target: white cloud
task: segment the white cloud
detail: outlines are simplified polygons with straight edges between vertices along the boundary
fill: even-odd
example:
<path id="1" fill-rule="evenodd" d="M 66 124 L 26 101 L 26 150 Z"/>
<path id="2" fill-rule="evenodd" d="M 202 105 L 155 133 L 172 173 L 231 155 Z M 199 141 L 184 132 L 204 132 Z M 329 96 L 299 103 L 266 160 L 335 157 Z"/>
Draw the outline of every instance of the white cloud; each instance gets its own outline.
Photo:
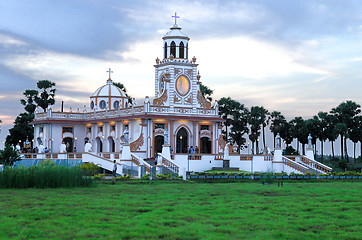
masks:
<path id="1" fill-rule="evenodd" d="M 8 46 L 12 45 L 17 46 L 23 46 L 27 45 L 26 43 L 10 36 L 4 34 L 0 34 L 0 44 L 3 45 Z"/>

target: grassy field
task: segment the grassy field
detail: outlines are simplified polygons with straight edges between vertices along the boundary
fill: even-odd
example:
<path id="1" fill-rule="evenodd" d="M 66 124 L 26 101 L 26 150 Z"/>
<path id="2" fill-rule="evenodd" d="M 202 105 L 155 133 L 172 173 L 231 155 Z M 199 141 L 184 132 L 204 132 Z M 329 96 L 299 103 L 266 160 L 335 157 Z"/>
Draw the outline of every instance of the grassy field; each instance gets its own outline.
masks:
<path id="1" fill-rule="evenodd" d="M 257 183 L 171 183 L 158 181 L 151 184 L 132 184 L 118 183 L 114 185 L 100 183 L 90 188 L 52 189 L 0 189 L 0 239 L 42 239 L 46 238 L 63 239 L 88 239 L 92 238 L 107 239 L 268 239 L 362 239 L 362 214 L 361 210 L 362 190 L 362 182 L 290 183 L 286 183 L 283 188 L 276 185 L 264 185 Z"/>

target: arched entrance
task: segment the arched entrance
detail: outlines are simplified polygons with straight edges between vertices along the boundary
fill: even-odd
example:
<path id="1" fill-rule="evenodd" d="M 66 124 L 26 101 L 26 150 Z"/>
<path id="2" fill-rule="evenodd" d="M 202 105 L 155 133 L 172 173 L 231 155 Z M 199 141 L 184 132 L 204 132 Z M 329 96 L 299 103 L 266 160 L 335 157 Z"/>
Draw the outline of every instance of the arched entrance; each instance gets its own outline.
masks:
<path id="1" fill-rule="evenodd" d="M 109 152 L 115 152 L 115 143 L 112 137 L 109 137 L 108 140 L 109 148 Z"/>
<path id="2" fill-rule="evenodd" d="M 177 133 L 176 138 L 176 153 L 187 153 L 188 143 L 188 134 L 187 130 L 183 127 L 182 128 L 181 127 Z"/>
<path id="3" fill-rule="evenodd" d="M 159 135 L 155 137 L 154 144 L 154 154 L 159 153 L 163 152 L 162 151 L 162 147 L 164 143 L 164 136 Z"/>
<path id="4" fill-rule="evenodd" d="M 67 152 L 72 152 L 73 150 L 73 138 L 67 137 L 65 138 L 63 138 L 64 144 L 65 142 Z"/>
<path id="5" fill-rule="evenodd" d="M 211 153 L 211 139 L 208 137 L 201 137 L 200 142 L 200 153 Z"/>
<path id="6" fill-rule="evenodd" d="M 96 145 L 97 151 L 97 153 L 99 153 L 103 151 L 103 144 L 101 140 L 99 139 L 101 138 L 96 138 L 96 143 L 97 147 Z"/>

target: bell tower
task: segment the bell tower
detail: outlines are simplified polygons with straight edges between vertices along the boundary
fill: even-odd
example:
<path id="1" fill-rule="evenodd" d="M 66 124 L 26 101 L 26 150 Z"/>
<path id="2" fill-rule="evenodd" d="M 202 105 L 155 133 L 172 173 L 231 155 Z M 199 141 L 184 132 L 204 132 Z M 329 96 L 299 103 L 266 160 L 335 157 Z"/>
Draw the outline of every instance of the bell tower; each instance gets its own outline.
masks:
<path id="1" fill-rule="evenodd" d="M 171 112 L 175 112 L 190 113 L 196 111 L 197 108 L 210 108 L 211 104 L 201 95 L 200 88 L 200 76 L 197 70 L 196 58 L 194 57 L 189 61 L 189 37 L 181 31 L 182 28 L 177 25 L 177 18 L 180 18 L 176 14 L 171 17 L 175 17 L 175 23 L 163 37 L 163 59 L 161 60 L 157 57 L 155 68 L 155 98 L 153 104 L 157 106 L 169 106 Z"/>

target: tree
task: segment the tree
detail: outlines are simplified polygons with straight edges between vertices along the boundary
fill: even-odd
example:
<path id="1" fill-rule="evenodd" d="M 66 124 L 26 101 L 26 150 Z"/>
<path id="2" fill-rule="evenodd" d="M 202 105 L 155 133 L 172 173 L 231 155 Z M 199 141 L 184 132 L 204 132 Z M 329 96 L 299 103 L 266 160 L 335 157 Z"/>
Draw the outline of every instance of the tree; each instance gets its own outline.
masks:
<path id="1" fill-rule="evenodd" d="M 352 127 L 350 130 L 349 136 L 350 140 L 354 143 L 354 151 L 353 149 L 354 155 L 354 162 L 356 162 L 356 144 L 360 141 L 362 133 L 362 116 L 357 116 L 359 117 L 354 118 L 354 122 Z"/>
<path id="2" fill-rule="evenodd" d="M 338 121 L 338 123 L 343 124 L 339 126 L 339 130 L 338 132 L 341 138 L 341 150 L 342 160 L 344 155 L 348 161 L 347 142 L 348 135 L 350 132 L 350 130 L 353 126 L 354 118 L 361 112 L 360 105 L 352 101 L 347 101 L 340 104 L 335 108 L 332 108 L 331 113 L 335 115 Z"/>
<path id="3" fill-rule="evenodd" d="M 4 164 L 6 166 L 12 166 L 14 162 L 21 160 L 20 156 L 18 155 L 17 151 L 8 144 L 6 144 L 4 150 L 0 150 L 0 164 Z"/>
<path id="4" fill-rule="evenodd" d="M 334 142 L 338 137 L 338 132 L 336 127 L 337 123 L 337 118 L 334 116 L 336 115 L 328 114 L 326 117 L 327 126 L 326 127 L 327 138 L 331 143 L 331 148 L 333 160 L 335 158 L 334 147 Z"/>
<path id="5" fill-rule="evenodd" d="M 262 126 L 263 142 L 263 146 L 264 150 L 266 148 L 265 137 L 265 128 L 269 123 L 270 119 L 270 115 L 268 111 L 268 110 L 263 107 L 260 107 L 261 121 Z"/>
<path id="6" fill-rule="evenodd" d="M 128 99 L 128 102 L 132 104 L 132 97 L 130 95 L 129 96 L 125 87 L 122 83 L 113 82 L 113 85 L 121 89 L 125 94 Z"/>
<path id="7" fill-rule="evenodd" d="M 285 121 L 281 123 L 280 132 L 280 137 L 284 140 L 287 147 L 290 145 L 294 138 L 293 137 L 292 126 L 293 128 L 292 124 L 286 121 Z"/>
<path id="8" fill-rule="evenodd" d="M 244 134 L 247 134 L 249 131 L 247 126 L 248 114 L 248 109 L 242 104 L 238 103 L 238 105 L 233 113 L 232 112 L 233 117 L 232 121 L 231 126 L 230 136 L 233 142 L 231 143 L 236 143 L 238 146 L 238 152 L 239 154 L 240 150 L 244 148 L 246 141 L 245 137 L 244 139 Z"/>
<path id="9" fill-rule="evenodd" d="M 302 143 L 302 153 L 304 156 L 305 152 L 305 144 L 307 143 L 308 139 L 308 130 L 305 121 L 302 117 L 295 117 L 295 118 L 290 121 L 290 122 L 292 125 L 291 129 L 292 135 L 293 137 L 297 139 L 297 150 L 299 153 L 299 143 Z"/>
<path id="10" fill-rule="evenodd" d="M 250 127 L 250 131 L 249 138 L 252 142 L 252 151 L 254 154 L 254 142 L 256 146 L 256 153 L 259 153 L 259 146 L 258 142 L 259 142 L 260 131 L 263 126 L 263 131 L 264 129 L 264 124 L 266 120 L 266 111 L 267 110 L 262 107 L 257 106 L 252 106 L 248 115 L 248 123 Z"/>
<path id="11" fill-rule="evenodd" d="M 207 86 L 202 84 L 201 82 L 200 85 L 200 91 L 203 97 L 210 101 L 211 103 L 212 99 L 211 95 L 213 94 L 213 90 L 212 90 L 208 87 Z"/>
<path id="12" fill-rule="evenodd" d="M 326 140 L 328 136 L 328 113 L 326 112 L 318 112 L 318 116 L 313 117 L 317 119 L 319 127 L 317 134 L 317 136 L 321 143 L 321 158 L 323 161 L 324 150 L 323 145 Z"/>
<path id="13" fill-rule="evenodd" d="M 270 118 L 271 123 L 270 126 L 270 130 L 273 134 L 274 138 L 273 145 L 275 149 L 275 140 L 277 133 L 281 133 L 282 124 L 283 124 L 286 122 L 285 117 L 280 113 L 282 112 L 274 111 L 272 113 L 271 111 Z"/>
<path id="14" fill-rule="evenodd" d="M 23 91 L 23 95 L 27 98 L 25 99 L 21 99 L 20 101 L 23 106 L 24 104 L 24 108 L 29 114 L 33 114 L 35 111 L 37 106 L 35 100 L 35 99 L 38 95 L 38 91 L 36 90 L 28 90 L 30 89 Z"/>
<path id="15" fill-rule="evenodd" d="M 34 136 L 33 128 L 29 123 L 34 120 L 34 115 L 25 112 L 20 114 L 19 115 L 16 119 L 14 123 L 14 126 L 10 129 L 9 130 L 9 134 L 6 138 L 6 143 L 14 146 L 21 142 L 19 145 L 22 147 L 24 142 L 25 142 L 27 138 L 30 142 L 33 138 Z"/>
<path id="16" fill-rule="evenodd" d="M 34 99 L 37 105 L 41 107 L 44 111 L 45 112 L 49 105 L 54 105 L 55 101 L 55 93 L 56 89 L 54 88 L 56 84 L 48 80 L 41 80 L 37 82 L 37 86 L 40 91 L 41 89 L 40 96 L 38 95 L 35 96 Z M 25 93 L 28 91 L 25 91 L 24 94 L 25 96 Z"/>
<path id="17" fill-rule="evenodd" d="M 229 141 L 228 134 L 228 127 L 232 126 L 232 123 L 234 119 L 234 115 L 233 115 L 236 110 L 237 112 L 240 106 L 240 103 L 228 97 L 227 98 L 223 97 L 224 98 L 219 99 L 218 103 L 219 105 L 219 115 L 225 120 L 224 124 L 225 128 L 226 129 L 222 131 L 224 136 L 224 140 L 227 141 Z"/>
<path id="18" fill-rule="evenodd" d="M 33 140 L 33 127 L 29 123 L 34 120 L 34 114 L 36 107 L 40 106 L 45 112 L 49 105 L 53 105 L 55 102 L 55 83 L 48 80 L 41 80 L 37 82 L 38 90 L 25 90 L 22 94 L 26 97 L 20 100 L 21 104 L 23 105 L 26 112 L 19 114 L 14 123 L 14 127 L 9 130 L 9 134 L 6 138 L 6 143 L 14 146 L 21 142 L 21 146 L 27 138 L 29 141 Z"/>

